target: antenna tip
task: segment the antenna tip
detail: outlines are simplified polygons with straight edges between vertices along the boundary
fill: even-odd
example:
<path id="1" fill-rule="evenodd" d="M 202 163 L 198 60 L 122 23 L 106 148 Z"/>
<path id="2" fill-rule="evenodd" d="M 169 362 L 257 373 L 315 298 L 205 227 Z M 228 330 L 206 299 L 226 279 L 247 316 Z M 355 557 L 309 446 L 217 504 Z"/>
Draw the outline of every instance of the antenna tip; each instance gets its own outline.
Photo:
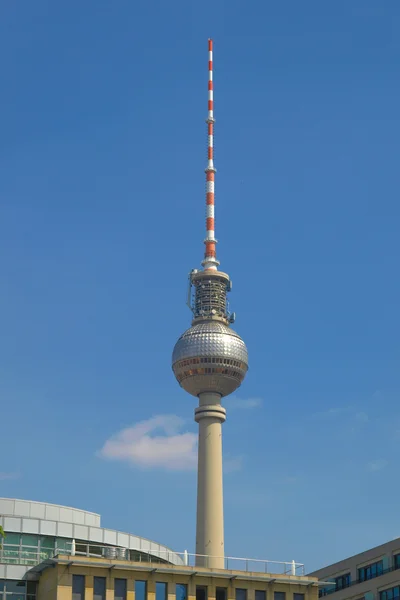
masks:
<path id="1" fill-rule="evenodd" d="M 213 41 L 210 37 L 208 40 L 208 47 L 209 51 L 212 51 L 213 47 Z"/>

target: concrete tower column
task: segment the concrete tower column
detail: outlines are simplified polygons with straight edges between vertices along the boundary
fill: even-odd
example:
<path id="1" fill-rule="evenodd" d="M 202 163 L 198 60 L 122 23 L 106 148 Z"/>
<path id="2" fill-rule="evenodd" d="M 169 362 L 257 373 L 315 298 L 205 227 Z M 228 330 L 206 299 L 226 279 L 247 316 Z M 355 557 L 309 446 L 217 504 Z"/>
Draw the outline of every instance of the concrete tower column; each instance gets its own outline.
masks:
<path id="1" fill-rule="evenodd" d="M 203 566 L 211 568 L 224 568 L 224 531 L 223 498 L 222 440 L 222 424 L 226 418 L 226 411 L 221 405 L 221 397 L 219 393 L 199 393 L 199 407 L 195 409 L 195 420 L 199 425 L 198 462 L 197 515 L 196 540 L 196 554 L 201 556 L 196 557 L 196 566 Z"/>

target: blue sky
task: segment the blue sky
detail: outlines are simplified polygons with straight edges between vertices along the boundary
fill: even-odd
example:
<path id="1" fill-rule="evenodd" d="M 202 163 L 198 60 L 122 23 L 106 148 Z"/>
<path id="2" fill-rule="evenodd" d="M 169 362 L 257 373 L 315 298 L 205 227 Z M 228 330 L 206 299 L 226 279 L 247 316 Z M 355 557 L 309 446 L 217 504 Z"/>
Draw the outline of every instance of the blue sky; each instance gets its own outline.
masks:
<path id="1" fill-rule="evenodd" d="M 0 380 L 2 432 L 0 439 L 0 495 L 67 504 L 102 513 L 104 525 L 155 539 L 178 550 L 193 550 L 195 519 L 195 402 L 175 383 L 169 362 L 176 338 L 190 325 L 190 314 L 185 305 L 187 272 L 201 263 L 203 249 L 207 74 L 207 37 L 214 37 L 216 140 L 216 229 L 221 266 L 234 279 L 231 306 L 238 316 L 236 327 L 250 351 L 250 373 L 236 397 L 226 401 L 228 420 L 224 426 L 226 550 L 231 555 L 305 562 L 310 570 L 400 535 L 397 528 L 399 485 L 397 456 L 400 440 L 399 379 L 399 207 L 400 5 L 394 1 L 276 2 L 217 0 L 209 5 L 181 0 L 138 2 L 24 0 L 0 3 L 0 38 L 2 69 L 0 160 L 1 236 L 0 309 L 1 313 Z M 107 443 L 122 443 L 121 460 L 105 458 Z M 132 461 L 124 460 L 127 443 Z M 166 443 L 173 456 L 165 461 Z"/>

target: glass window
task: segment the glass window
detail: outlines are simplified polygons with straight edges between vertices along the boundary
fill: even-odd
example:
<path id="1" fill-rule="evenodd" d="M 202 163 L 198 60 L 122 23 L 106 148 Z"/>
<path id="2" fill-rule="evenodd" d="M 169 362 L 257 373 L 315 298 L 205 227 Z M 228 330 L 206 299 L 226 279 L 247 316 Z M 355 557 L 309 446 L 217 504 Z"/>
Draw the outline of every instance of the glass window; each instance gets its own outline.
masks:
<path id="1" fill-rule="evenodd" d="M 178 584 L 180 583 L 176 584 L 176 600 L 187 600 L 187 585 L 185 584 Z"/>
<path id="2" fill-rule="evenodd" d="M 247 590 L 245 589 L 240 588 L 236 588 L 236 600 L 247 600 Z"/>
<path id="3" fill-rule="evenodd" d="M 227 598 L 227 588 L 217 587 L 216 590 L 216 600 L 226 600 Z"/>
<path id="4" fill-rule="evenodd" d="M 26 582 L 24 581 L 6 580 L 5 583 L 6 598 L 10 600 L 25 600 L 25 596 Z"/>
<path id="5" fill-rule="evenodd" d="M 85 576 L 81 575 L 73 575 L 72 584 L 72 600 L 84 600 L 85 596 Z"/>
<path id="6" fill-rule="evenodd" d="M 115 580 L 114 578 L 114 600 L 126 600 L 126 579 L 120 579 L 116 578 Z"/>
<path id="7" fill-rule="evenodd" d="M 380 600 L 394 600 L 399 598 L 400 596 L 400 586 L 397 586 L 380 592 Z"/>
<path id="8" fill-rule="evenodd" d="M 20 534 L 18 533 L 6 533 L 6 537 L 5 538 L 4 543 L 8 545 L 19 545 L 20 541 Z"/>
<path id="9" fill-rule="evenodd" d="M 43 536 L 40 539 L 41 550 L 42 549 L 54 549 L 55 545 L 55 538 L 51 537 Z"/>
<path id="10" fill-rule="evenodd" d="M 36 596 L 37 586 L 37 582 L 35 581 L 27 581 L 27 600 L 35 600 Z"/>
<path id="11" fill-rule="evenodd" d="M 255 600 L 266 600 L 266 591 L 262 590 L 256 590 L 255 593 Z"/>
<path id="12" fill-rule="evenodd" d="M 335 578 L 336 588 L 336 590 L 338 590 L 346 588 L 350 586 L 351 584 L 351 578 L 350 573 L 346 573 L 348 574 L 345 574 Z"/>
<path id="13" fill-rule="evenodd" d="M 114 600 L 126 600 L 127 594 L 127 580 L 125 579 L 115 578 L 114 581 Z"/>
<path id="14" fill-rule="evenodd" d="M 6 592 L 13 593 L 21 593 L 25 596 L 26 581 L 6 580 L 5 582 L 6 588 Z"/>
<path id="15" fill-rule="evenodd" d="M 382 575 L 383 571 L 383 559 L 374 563 L 365 566 L 358 569 L 358 580 L 362 582 L 376 577 Z"/>
<path id="16" fill-rule="evenodd" d="M 400 567 L 400 554 L 395 554 L 393 558 L 394 562 L 394 569 L 399 569 Z"/>
<path id="17" fill-rule="evenodd" d="M 207 600 L 208 596 L 207 591 L 207 587 L 205 586 L 196 586 L 196 600 Z"/>
<path id="18" fill-rule="evenodd" d="M 147 592 L 147 588 L 146 581 L 135 580 L 135 600 L 146 600 Z"/>
<path id="19" fill-rule="evenodd" d="M 286 593 L 285 592 L 281 592 L 275 591 L 274 594 L 274 600 L 285 600 L 286 597 Z"/>
<path id="20" fill-rule="evenodd" d="M 55 543 L 56 548 L 59 554 L 60 553 L 69 553 L 71 549 L 71 540 L 66 538 L 56 538 Z"/>
<path id="21" fill-rule="evenodd" d="M 38 547 L 39 537 L 39 536 L 34 535 L 30 534 L 22 534 L 22 546 Z"/>
<path id="22" fill-rule="evenodd" d="M 164 582 L 156 582 L 156 600 L 167 600 L 167 584 Z"/>
<path id="23" fill-rule="evenodd" d="M 95 575 L 94 579 L 93 592 L 93 600 L 105 600 L 106 592 L 106 578 L 104 577 L 96 577 Z"/>
<path id="24" fill-rule="evenodd" d="M 304 600 L 305 598 L 305 597 L 304 593 L 294 593 L 293 596 L 293 600 Z"/>

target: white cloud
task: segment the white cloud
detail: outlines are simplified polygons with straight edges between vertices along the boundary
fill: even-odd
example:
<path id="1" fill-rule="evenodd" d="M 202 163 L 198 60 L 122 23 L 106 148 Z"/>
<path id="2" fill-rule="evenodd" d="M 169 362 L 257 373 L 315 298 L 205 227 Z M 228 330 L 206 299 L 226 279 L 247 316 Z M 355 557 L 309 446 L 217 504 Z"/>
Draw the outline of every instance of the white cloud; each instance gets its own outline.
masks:
<path id="1" fill-rule="evenodd" d="M 184 422 L 181 418 L 175 415 L 159 415 L 136 424 L 119 432 L 106 441 L 100 452 L 100 456 L 107 459 L 125 461 L 137 466 L 145 468 L 161 468 L 174 471 L 195 469 L 197 465 L 197 434 L 190 432 L 181 432 Z"/>
<path id="2" fill-rule="evenodd" d="M 368 470 L 374 472 L 379 471 L 383 469 L 388 465 L 388 461 L 384 459 L 378 459 L 370 462 L 367 465 Z"/>
<path id="3" fill-rule="evenodd" d="M 0 481 L 10 480 L 14 480 L 19 478 L 19 473 L 13 472 L 8 472 L 10 473 L 4 472 L 0 472 Z"/>
<path id="4" fill-rule="evenodd" d="M 225 402 L 227 408 L 232 409 L 250 409 L 257 408 L 262 406 L 262 398 L 257 398 L 241 399 L 234 396 L 232 397 L 228 397 Z"/>

